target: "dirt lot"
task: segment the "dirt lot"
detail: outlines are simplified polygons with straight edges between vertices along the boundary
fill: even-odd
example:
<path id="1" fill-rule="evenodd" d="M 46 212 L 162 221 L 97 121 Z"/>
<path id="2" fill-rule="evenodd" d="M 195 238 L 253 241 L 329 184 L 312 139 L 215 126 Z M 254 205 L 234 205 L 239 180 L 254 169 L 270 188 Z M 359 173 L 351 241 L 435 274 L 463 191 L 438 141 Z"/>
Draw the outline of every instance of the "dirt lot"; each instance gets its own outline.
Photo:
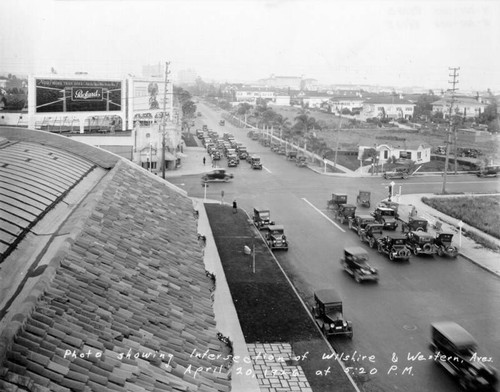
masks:
<path id="1" fill-rule="evenodd" d="M 340 118 L 331 114 L 314 110 L 311 110 L 308 115 L 313 117 L 319 122 L 324 122 L 327 126 L 326 130 L 316 131 L 317 137 L 324 139 L 331 148 L 335 148 L 337 133 L 338 132 L 339 148 L 341 150 L 357 149 L 358 145 L 371 146 L 378 144 L 389 144 L 395 146 L 403 146 L 407 143 L 416 144 L 423 144 L 434 147 L 445 144 L 447 127 L 443 126 L 438 130 L 434 131 L 428 130 L 407 130 L 394 127 L 374 127 L 364 123 L 358 123 L 354 129 L 347 118 L 343 118 L 340 132 L 338 130 Z M 500 159 L 500 136 L 485 137 L 481 140 L 474 141 L 469 138 L 461 137 L 457 140 L 457 147 L 477 148 L 481 150 L 485 156 L 495 159 Z M 272 109 L 290 120 L 291 125 L 295 123 L 295 118 L 298 114 L 300 109 L 293 107 L 281 107 L 273 106 Z"/>

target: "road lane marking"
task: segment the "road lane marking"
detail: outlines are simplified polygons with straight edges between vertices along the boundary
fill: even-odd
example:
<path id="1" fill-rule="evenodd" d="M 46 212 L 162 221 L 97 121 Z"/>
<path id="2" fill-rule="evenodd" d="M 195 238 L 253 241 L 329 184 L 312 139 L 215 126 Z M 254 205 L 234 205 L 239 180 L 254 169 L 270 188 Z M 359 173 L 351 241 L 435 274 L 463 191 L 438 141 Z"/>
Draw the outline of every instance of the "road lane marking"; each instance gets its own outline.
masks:
<path id="1" fill-rule="evenodd" d="M 265 169 L 268 173 L 272 174 L 272 172 L 264 166 L 263 165 L 263 169 Z"/>
<path id="2" fill-rule="evenodd" d="M 305 198 L 302 198 L 302 200 L 303 200 L 319 213 L 321 215 L 340 230 L 345 233 L 345 230 L 337 224 L 325 214 L 311 203 Z"/>

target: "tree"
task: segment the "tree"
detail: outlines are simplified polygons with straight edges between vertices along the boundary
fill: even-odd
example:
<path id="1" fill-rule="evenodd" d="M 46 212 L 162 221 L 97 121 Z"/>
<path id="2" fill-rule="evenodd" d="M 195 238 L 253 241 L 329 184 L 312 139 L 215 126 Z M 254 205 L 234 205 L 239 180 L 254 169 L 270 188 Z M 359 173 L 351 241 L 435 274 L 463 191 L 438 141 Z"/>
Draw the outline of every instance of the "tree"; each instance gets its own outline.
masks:
<path id="1" fill-rule="evenodd" d="M 247 116 L 250 111 L 253 107 L 253 106 L 246 102 L 242 103 L 240 103 L 237 110 L 237 114 L 241 116 L 244 116 L 244 121 L 246 124 L 247 120 Z"/>
<path id="2" fill-rule="evenodd" d="M 183 117 L 188 118 L 194 117 L 195 112 L 196 114 L 197 107 L 194 103 L 193 101 L 189 100 L 182 105 L 182 109 Z"/>

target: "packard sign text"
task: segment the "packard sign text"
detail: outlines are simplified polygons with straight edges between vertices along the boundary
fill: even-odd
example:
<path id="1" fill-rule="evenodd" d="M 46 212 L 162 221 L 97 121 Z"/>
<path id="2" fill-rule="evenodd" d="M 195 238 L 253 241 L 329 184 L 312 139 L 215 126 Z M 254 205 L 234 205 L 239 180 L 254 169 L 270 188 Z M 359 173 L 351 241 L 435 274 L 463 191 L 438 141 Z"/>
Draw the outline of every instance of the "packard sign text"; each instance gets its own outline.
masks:
<path id="1" fill-rule="evenodd" d="M 103 88 L 73 87 L 71 88 L 72 96 L 72 101 L 103 101 Z"/>

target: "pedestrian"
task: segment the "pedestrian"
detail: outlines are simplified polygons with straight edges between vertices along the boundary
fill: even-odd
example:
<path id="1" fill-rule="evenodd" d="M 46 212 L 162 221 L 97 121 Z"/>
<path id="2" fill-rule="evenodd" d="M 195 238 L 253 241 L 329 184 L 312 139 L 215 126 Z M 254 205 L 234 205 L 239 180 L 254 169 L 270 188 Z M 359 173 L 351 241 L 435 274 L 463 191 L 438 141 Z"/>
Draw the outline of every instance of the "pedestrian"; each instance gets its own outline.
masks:
<path id="1" fill-rule="evenodd" d="M 203 157 L 203 165 L 205 165 L 206 161 L 206 157 Z"/>
<path id="2" fill-rule="evenodd" d="M 236 200 L 233 200 L 233 213 L 236 213 L 237 211 L 237 204 Z"/>

